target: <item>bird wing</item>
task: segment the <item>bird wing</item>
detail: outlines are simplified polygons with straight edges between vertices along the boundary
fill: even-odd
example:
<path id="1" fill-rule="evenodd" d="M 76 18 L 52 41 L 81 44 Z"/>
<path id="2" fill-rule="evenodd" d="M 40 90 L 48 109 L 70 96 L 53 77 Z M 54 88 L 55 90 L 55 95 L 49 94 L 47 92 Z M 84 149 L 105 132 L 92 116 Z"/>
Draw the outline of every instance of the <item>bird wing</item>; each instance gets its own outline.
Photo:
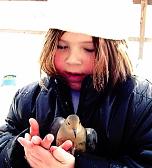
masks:
<path id="1" fill-rule="evenodd" d="M 50 127 L 50 133 L 54 135 L 55 139 L 56 139 L 57 134 L 60 127 L 63 123 L 65 119 L 62 117 L 58 117 L 54 118 L 54 119 Z"/>
<path id="2" fill-rule="evenodd" d="M 95 150 L 97 142 L 98 142 L 97 136 L 97 132 L 92 128 L 86 128 L 86 135 L 87 133 L 86 142 L 86 148 L 87 152 L 93 152 Z"/>

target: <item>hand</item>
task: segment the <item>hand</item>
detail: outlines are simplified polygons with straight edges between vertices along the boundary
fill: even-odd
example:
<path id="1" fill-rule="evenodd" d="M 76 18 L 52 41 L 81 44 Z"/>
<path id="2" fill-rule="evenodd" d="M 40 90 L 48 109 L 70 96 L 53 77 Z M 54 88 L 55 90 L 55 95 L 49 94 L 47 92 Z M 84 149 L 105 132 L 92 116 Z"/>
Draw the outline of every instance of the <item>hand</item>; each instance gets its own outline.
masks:
<path id="1" fill-rule="evenodd" d="M 68 140 L 61 145 L 60 147 L 52 146 L 50 149 L 50 151 L 46 149 L 45 150 L 42 146 L 34 144 L 35 142 L 38 143 L 42 140 L 35 136 L 30 140 L 28 140 L 28 135 L 27 133 L 25 138 L 21 137 L 18 138 L 19 143 L 24 147 L 25 153 L 26 158 L 32 168 L 55 168 L 74 168 L 75 159 L 74 156 L 67 152 L 71 147 L 72 146 L 72 142 Z"/>
<path id="2" fill-rule="evenodd" d="M 54 139 L 54 136 L 51 134 L 46 135 L 43 140 L 39 137 L 39 125 L 37 121 L 35 119 L 31 118 L 29 119 L 30 127 L 30 133 L 26 133 L 24 138 L 21 137 L 17 139 L 24 148 L 26 158 L 31 167 L 36 168 L 44 167 L 45 168 L 50 167 L 48 168 L 54 167 L 73 168 L 74 166 L 75 159 L 74 156 L 73 156 L 67 152 L 72 146 L 72 142 L 71 141 L 67 141 L 64 143 L 59 147 L 52 147 L 50 151 L 46 150 L 49 149 Z M 51 151 L 52 153 L 52 154 L 50 153 Z"/>
<path id="3" fill-rule="evenodd" d="M 30 129 L 30 134 L 26 134 L 26 138 L 29 140 L 30 140 L 32 139 L 34 144 L 40 145 L 46 149 L 49 149 L 52 142 L 54 139 L 55 138 L 51 136 L 53 135 L 50 134 L 46 135 L 44 139 L 42 141 L 41 138 L 38 136 L 40 135 L 39 130 L 39 125 L 37 121 L 33 118 L 31 118 L 29 119 Z M 52 141 L 52 137 L 53 139 Z M 35 138 L 32 138 L 33 137 Z"/>
<path id="4" fill-rule="evenodd" d="M 50 150 L 55 159 L 61 163 L 62 163 L 63 167 L 66 168 L 74 168 L 75 162 L 75 157 L 71 154 L 68 152 L 66 151 L 70 151 L 69 150 L 72 146 L 72 144 L 73 146 L 72 141 L 68 140 L 66 141 L 60 146 L 59 147 L 55 146 L 51 146 Z"/>

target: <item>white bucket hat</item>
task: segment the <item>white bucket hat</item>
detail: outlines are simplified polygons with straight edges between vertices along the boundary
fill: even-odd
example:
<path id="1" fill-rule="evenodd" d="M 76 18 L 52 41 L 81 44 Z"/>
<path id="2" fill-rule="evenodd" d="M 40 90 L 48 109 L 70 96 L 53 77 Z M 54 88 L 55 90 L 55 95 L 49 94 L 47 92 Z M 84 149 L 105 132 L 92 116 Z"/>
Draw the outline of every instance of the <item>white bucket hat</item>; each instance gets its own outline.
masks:
<path id="1" fill-rule="evenodd" d="M 131 0 L 48 0 L 47 11 L 46 10 L 47 20 L 47 27 L 50 28 L 55 28 L 67 31 L 80 33 L 84 33 L 90 35 L 104 38 L 109 39 L 115 39 L 117 40 L 126 38 L 129 36 L 130 28 L 131 26 L 129 22 L 131 21 Z"/>

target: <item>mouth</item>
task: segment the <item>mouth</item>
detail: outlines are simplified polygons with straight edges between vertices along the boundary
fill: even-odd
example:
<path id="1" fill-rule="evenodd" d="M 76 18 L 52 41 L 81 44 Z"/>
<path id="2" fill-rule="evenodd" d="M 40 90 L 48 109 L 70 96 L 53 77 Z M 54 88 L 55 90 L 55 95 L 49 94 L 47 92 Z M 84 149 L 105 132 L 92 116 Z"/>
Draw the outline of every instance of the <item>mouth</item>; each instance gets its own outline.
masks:
<path id="1" fill-rule="evenodd" d="M 65 75 L 68 80 L 72 82 L 79 82 L 83 80 L 81 79 L 83 79 L 85 75 L 81 73 L 70 72 L 66 72 Z"/>

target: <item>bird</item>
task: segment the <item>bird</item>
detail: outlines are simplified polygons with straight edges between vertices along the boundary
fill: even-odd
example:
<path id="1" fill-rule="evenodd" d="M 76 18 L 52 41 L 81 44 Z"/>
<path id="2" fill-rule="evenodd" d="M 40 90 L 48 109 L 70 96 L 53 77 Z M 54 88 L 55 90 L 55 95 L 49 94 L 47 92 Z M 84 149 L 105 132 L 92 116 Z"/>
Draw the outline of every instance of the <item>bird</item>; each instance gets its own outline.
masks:
<path id="1" fill-rule="evenodd" d="M 84 128 L 82 125 L 78 115 L 74 114 L 70 114 L 72 115 L 67 116 L 67 118 L 60 117 L 56 117 L 53 121 L 50 128 L 50 133 L 54 135 L 56 144 L 56 146 L 59 146 L 67 140 L 71 140 L 73 144 L 71 151 L 71 154 L 75 155 L 75 152 L 94 152 L 96 147 L 97 141 L 97 132 L 92 128 Z"/>

